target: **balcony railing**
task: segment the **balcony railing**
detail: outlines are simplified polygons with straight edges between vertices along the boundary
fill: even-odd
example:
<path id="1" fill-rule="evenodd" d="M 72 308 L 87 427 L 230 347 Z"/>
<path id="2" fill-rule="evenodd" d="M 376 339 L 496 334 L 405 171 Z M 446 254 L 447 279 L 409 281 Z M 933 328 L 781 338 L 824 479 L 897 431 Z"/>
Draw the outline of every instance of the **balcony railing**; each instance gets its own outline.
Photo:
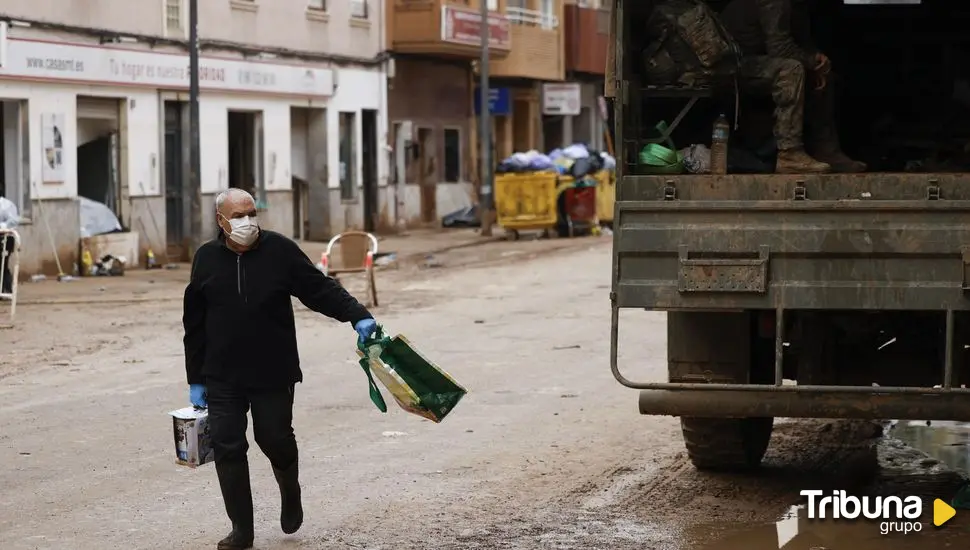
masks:
<path id="1" fill-rule="evenodd" d="M 545 13 L 540 11 L 525 8 L 509 6 L 506 10 L 506 15 L 509 21 L 513 24 L 540 28 L 546 30 L 553 30 L 559 28 L 559 18 L 553 14 Z"/>

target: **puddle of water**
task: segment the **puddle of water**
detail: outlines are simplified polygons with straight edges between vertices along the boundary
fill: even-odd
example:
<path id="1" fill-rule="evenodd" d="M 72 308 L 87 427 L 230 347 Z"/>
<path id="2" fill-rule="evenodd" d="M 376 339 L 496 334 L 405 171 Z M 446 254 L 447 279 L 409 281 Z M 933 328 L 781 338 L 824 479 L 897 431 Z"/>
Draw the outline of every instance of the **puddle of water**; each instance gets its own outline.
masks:
<path id="1" fill-rule="evenodd" d="M 933 422 L 928 425 L 926 421 L 899 421 L 894 424 L 890 431 L 890 435 L 938 460 L 950 468 L 965 473 L 970 473 L 970 423 L 954 422 Z"/>
<path id="2" fill-rule="evenodd" d="M 934 549 L 947 547 L 957 540 L 962 546 L 970 539 L 965 520 L 962 526 L 953 521 L 944 528 L 938 530 L 925 521 L 920 525 L 921 532 L 881 534 L 882 522 L 873 520 L 856 520 L 808 519 L 805 506 L 793 506 L 777 523 L 738 531 L 711 542 L 711 534 L 726 526 L 696 526 L 686 533 L 686 540 L 682 550 L 906 550 L 921 546 Z M 736 529 L 735 525 L 727 529 Z"/>
<path id="3" fill-rule="evenodd" d="M 866 525 L 864 529 L 847 522 L 821 521 L 808 520 L 804 506 L 794 506 L 774 525 L 767 525 L 735 533 L 713 542 L 689 546 L 693 550 L 837 550 L 851 547 L 855 550 L 882 548 L 875 545 L 881 537 L 877 525 Z M 706 531 L 697 528 L 696 533 L 700 535 Z M 865 546 L 870 541 L 873 545 Z"/>

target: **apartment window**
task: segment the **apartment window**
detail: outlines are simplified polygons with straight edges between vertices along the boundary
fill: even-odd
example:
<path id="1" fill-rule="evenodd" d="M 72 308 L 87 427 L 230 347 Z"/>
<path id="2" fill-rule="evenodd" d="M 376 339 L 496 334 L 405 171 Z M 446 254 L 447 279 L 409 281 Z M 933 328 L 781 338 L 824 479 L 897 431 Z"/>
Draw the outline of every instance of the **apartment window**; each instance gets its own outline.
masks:
<path id="1" fill-rule="evenodd" d="M 356 198 L 356 138 L 356 113 L 342 112 L 339 115 L 339 179 L 341 199 L 350 201 Z"/>
<path id="2" fill-rule="evenodd" d="M 308 8 L 313 10 L 326 11 L 327 7 L 326 0 L 309 0 L 308 4 Z"/>
<path id="3" fill-rule="evenodd" d="M 541 0 L 541 19 L 540 24 L 543 29 L 553 29 L 557 27 L 555 8 L 555 0 Z"/>
<path id="4" fill-rule="evenodd" d="M 368 18 L 368 5 L 367 0 L 350 0 L 350 4 L 351 14 L 352 17 L 364 19 Z"/>
<path id="5" fill-rule="evenodd" d="M 455 183 L 461 181 L 461 157 L 462 147 L 460 130 L 455 128 L 444 128 L 444 181 L 450 183 Z"/>
<path id="6" fill-rule="evenodd" d="M 0 196 L 5 197 L 16 205 L 20 218 L 28 218 L 31 210 L 30 196 L 29 139 L 28 102 L 24 100 L 0 100 Z"/>
<path id="7" fill-rule="evenodd" d="M 183 22 L 183 4 L 184 0 L 164 0 L 165 29 L 168 36 L 185 36 L 185 26 Z"/>

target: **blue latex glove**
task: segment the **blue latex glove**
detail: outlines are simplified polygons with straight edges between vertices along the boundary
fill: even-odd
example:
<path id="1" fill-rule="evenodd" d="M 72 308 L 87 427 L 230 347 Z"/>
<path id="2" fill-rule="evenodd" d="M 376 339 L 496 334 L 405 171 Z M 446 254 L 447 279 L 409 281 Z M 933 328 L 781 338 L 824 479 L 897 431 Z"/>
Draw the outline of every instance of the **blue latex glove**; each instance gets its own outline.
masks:
<path id="1" fill-rule="evenodd" d="M 189 390 L 190 403 L 197 408 L 207 408 L 207 390 L 205 385 L 199 384 L 191 384 Z"/>
<path id="2" fill-rule="evenodd" d="M 363 343 L 373 335 L 377 327 L 376 321 L 372 317 L 358 321 L 354 326 L 354 330 L 359 334 L 359 342 Z"/>

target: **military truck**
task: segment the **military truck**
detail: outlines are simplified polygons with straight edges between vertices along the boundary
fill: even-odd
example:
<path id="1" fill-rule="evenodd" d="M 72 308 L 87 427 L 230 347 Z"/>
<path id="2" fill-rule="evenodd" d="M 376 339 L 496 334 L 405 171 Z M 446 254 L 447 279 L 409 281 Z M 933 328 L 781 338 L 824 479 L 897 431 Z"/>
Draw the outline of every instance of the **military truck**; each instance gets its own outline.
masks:
<path id="1" fill-rule="evenodd" d="M 699 469 L 746 469 L 760 465 L 769 442 L 774 418 L 970 420 L 970 396 L 964 385 L 970 382 L 970 140 L 970 35 L 966 31 L 970 10 L 964 3 L 925 0 L 909 5 L 850 5 L 832 1 L 818 2 L 821 11 L 813 21 L 818 44 L 832 60 L 840 91 L 838 119 L 845 149 L 871 163 L 866 174 L 779 175 L 755 170 L 724 175 L 644 174 L 636 159 L 643 145 L 657 140 L 656 121 L 674 119 L 678 124 L 671 137 L 679 148 L 710 139 L 713 120 L 734 98 L 703 89 L 662 90 L 647 83 L 641 75 L 642 29 L 650 1 L 611 0 L 615 53 L 614 80 L 606 85 L 616 87 L 615 133 L 618 144 L 618 177 L 613 238 L 611 368 L 619 383 L 640 391 L 639 409 L 642 414 L 679 416 L 690 461 Z M 667 380 L 628 380 L 623 366 L 636 362 L 635 334 L 619 334 L 622 309 L 667 311 Z M 759 110 L 742 110 L 738 126 L 742 131 Z M 687 113 L 665 103 L 692 103 Z"/>

